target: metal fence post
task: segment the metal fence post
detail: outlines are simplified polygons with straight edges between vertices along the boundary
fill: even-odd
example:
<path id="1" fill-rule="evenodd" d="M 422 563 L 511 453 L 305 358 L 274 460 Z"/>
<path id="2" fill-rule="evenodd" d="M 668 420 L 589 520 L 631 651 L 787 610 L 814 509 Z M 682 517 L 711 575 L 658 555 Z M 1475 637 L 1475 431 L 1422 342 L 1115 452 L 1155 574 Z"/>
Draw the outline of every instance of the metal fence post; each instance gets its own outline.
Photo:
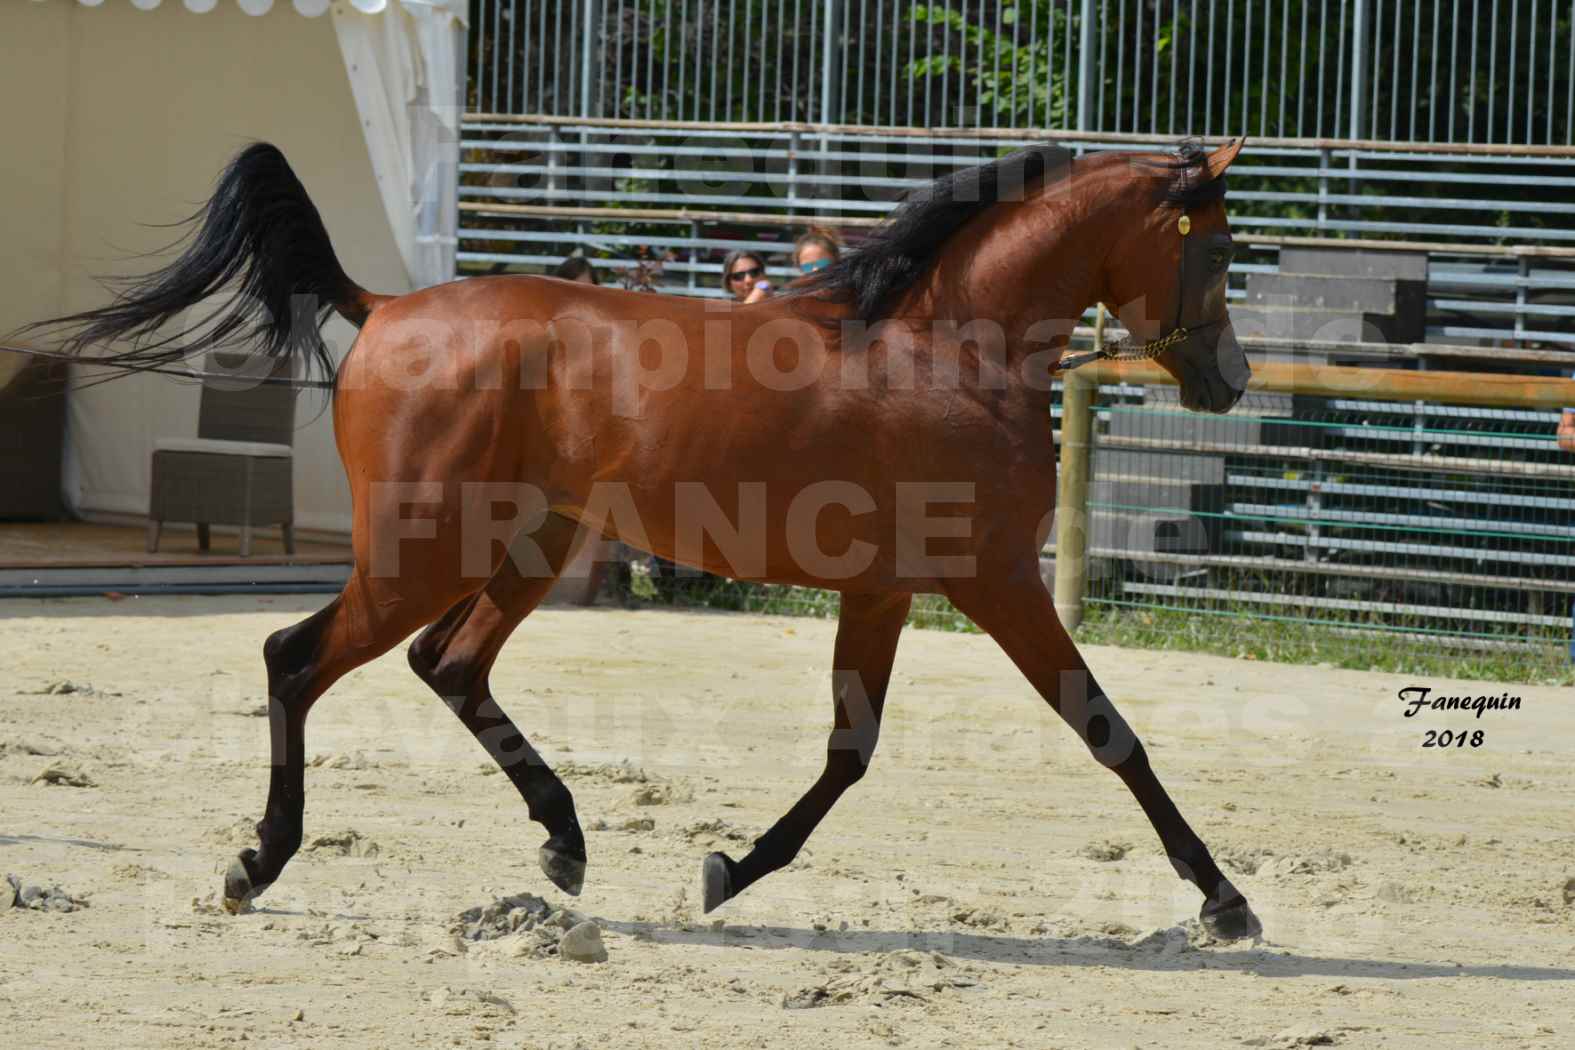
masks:
<path id="1" fill-rule="evenodd" d="M 1368 23 L 1368 0 L 1354 0 L 1352 28 L 1352 59 L 1350 107 L 1348 121 L 1348 137 L 1354 140 L 1363 138 L 1362 112 L 1369 67 L 1367 35 Z M 1354 175 L 1358 167 L 1357 155 L 1354 148 L 1349 157 L 1349 166 Z M 1354 194 L 1359 192 L 1357 181 L 1353 176 L 1347 192 Z"/>
<path id="2" fill-rule="evenodd" d="M 598 63 L 593 62 L 595 54 L 599 28 L 597 23 L 599 0 L 581 0 L 583 7 L 580 82 L 581 116 L 588 118 L 598 115 L 600 99 L 593 98 L 593 70 Z"/>
<path id="3" fill-rule="evenodd" d="M 1527 285 L 1530 269 L 1530 257 L 1523 253 L 1517 259 L 1516 305 L 1515 318 L 1515 342 L 1517 347 L 1524 347 L 1525 317 L 1525 307 L 1527 303 Z"/>
<path id="4" fill-rule="evenodd" d="M 1308 465 L 1309 483 L 1305 500 L 1308 517 L 1307 530 L 1307 541 L 1303 554 L 1303 560 L 1307 562 L 1316 562 L 1320 560 L 1319 552 L 1322 535 L 1319 516 L 1323 506 L 1322 482 L 1327 478 L 1323 463 L 1315 461 Z"/>
<path id="5" fill-rule="evenodd" d="M 1368 78 L 1369 62 L 1367 39 L 1368 21 L 1368 0 L 1354 0 L 1352 23 L 1352 57 L 1350 106 L 1348 118 L 1348 138 L 1359 139 L 1363 137 L 1363 127 L 1362 114 L 1366 84 Z"/>
<path id="6" fill-rule="evenodd" d="M 837 102 L 834 96 L 841 83 L 834 70 L 835 58 L 835 29 L 843 0 L 823 0 L 821 87 L 821 123 L 827 125 L 837 122 L 835 118 Z"/>
<path id="7" fill-rule="evenodd" d="M 843 0 L 824 0 L 823 12 L 820 122 L 823 128 L 837 122 L 837 116 L 841 105 L 840 92 L 840 79 L 836 74 L 835 64 L 840 53 L 835 46 L 835 27 L 838 22 Z M 819 139 L 819 158 L 816 173 L 824 177 L 831 173 L 830 140 L 823 131 Z M 840 196 L 840 188 L 828 182 L 821 182 L 812 195 L 834 197 Z M 822 216 L 834 215 L 837 209 L 828 207 L 816 210 Z"/>
<path id="8" fill-rule="evenodd" d="M 1327 173 L 1332 165 L 1332 152 L 1326 147 L 1319 150 L 1318 200 L 1317 229 L 1320 236 L 1326 235 L 1326 224 L 1328 220 L 1328 201 L 1329 191 Z"/>
<path id="9" fill-rule="evenodd" d="M 1054 566 L 1054 603 L 1063 626 L 1070 632 L 1081 623 L 1087 574 L 1089 465 L 1093 428 L 1093 403 L 1096 384 L 1084 372 L 1070 371 L 1063 374 L 1063 387 L 1058 498 L 1055 517 L 1056 539 Z"/>
<path id="10" fill-rule="evenodd" d="M 698 285 L 697 266 L 699 259 L 699 250 L 695 243 L 699 238 L 699 225 L 692 221 L 689 225 L 690 244 L 689 249 L 689 271 L 687 277 L 687 287 L 692 294 L 698 293 Z"/>
<path id="11" fill-rule="evenodd" d="M 1090 122 L 1092 100 L 1091 85 L 1094 75 L 1093 35 L 1095 0 L 1083 0 L 1079 38 L 1079 61 L 1077 129 L 1084 131 L 1091 130 Z"/>
<path id="12" fill-rule="evenodd" d="M 796 202 L 798 195 L 798 167 L 802 144 L 800 133 L 795 130 L 789 133 L 786 175 L 786 191 L 789 202 Z M 794 217 L 798 213 L 795 203 L 789 203 L 787 210 L 789 217 Z"/>
<path id="13" fill-rule="evenodd" d="M 560 143 L 560 137 L 556 126 L 550 126 L 547 130 L 546 184 L 547 198 L 548 203 L 556 203 L 556 194 L 560 187 L 558 170 L 561 164 L 557 147 Z"/>

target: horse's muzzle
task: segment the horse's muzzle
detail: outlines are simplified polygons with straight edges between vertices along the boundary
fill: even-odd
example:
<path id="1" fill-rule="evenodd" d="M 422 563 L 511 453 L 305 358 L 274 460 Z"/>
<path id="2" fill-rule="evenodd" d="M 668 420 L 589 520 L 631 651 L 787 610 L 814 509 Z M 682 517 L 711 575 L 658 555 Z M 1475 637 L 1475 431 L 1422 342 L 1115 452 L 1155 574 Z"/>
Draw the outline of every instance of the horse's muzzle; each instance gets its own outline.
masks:
<path id="1" fill-rule="evenodd" d="M 1228 320 L 1219 330 L 1213 343 L 1204 353 L 1199 354 L 1197 366 L 1191 370 L 1195 382 L 1182 384 L 1181 402 L 1188 410 L 1221 414 L 1228 412 L 1238 403 L 1245 392 L 1251 377 L 1251 370 L 1243 350 L 1236 338 L 1231 324 Z"/>

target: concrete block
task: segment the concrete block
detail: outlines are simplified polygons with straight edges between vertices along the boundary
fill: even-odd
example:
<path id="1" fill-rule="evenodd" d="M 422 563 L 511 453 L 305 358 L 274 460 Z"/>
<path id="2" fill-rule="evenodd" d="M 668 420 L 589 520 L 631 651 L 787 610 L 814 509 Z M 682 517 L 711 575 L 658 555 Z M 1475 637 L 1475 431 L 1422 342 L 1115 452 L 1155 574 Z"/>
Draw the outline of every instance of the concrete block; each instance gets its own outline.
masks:
<path id="1" fill-rule="evenodd" d="M 1313 309 L 1384 315 L 1394 318 L 1390 330 L 1392 342 L 1420 342 L 1425 336 L 1426 310 L 1426 282 L 1378 277 L 1354 277 L 1278 273 L 1248 275 L 1246 302 L 1252 306 L 1288 306 L 1300 309 Z"/>
<path id="2" fill-rule="evenodd" d="M 1284 305 L 1243 304 L 1230 307 L 1230 314 L 1236 337 L 1243 339 L 1265 338 L 1387 343 L 1412 341 L 1399 339 L 1395 316 L 1380 313 Z M 1311 360 L 1307 355 L 1298 355 L 1298 359 Z"/>
<path id="3" fill-rule="evenodd" d="M 1159 553 L 1174 555 L 1200 555 L 1218 551 L 1220 533 L 1217 522 L 1211 531 L 1210 519 L 1180 514 L 1150 514 L 1103 511 L 1095 509 L 1090 512 L 1090 549 L 1120 551 L 1125 564 L 1119 575 L 1130 578 L 1134 573 L 1158 582 L 1170 582 L 1196 567 L 1183 562 L 1145 560 L 1144 555 Z"/>
<path id="4" fill-rule="evenodd" d="M 1279 268 L 1282 273 L 1321 274 L 1360 277 L 1389 277 L 1426 282 L 1429 276 L 1426 252 L 1303 246 L 1283 246 L 1280 251 Z"/>
<path id="5" fill-rule="evenodd" d="M 1170 510 L 1218 515 L 1224 507 L 1224 486 L 1180 479 L 1156 477 L 1111 477 L 1092 481 L 1089 492 L 1090 504 L 1099 504 L 1116 509 L 1144 512 Z"/>
<path id="6" fill-rule="evenodd" d="M 1096 480 L 1118 476 L 1139 477 L 1162 477 L 1222 485 L 1225 480 L 1225 460 L 1222 456 L 1156 451 L 1103 448 L 1096 441 L 1091 460 L 1091 477 Z"/>
<path id="7" fill-rule="evenodd" d="M 1231 411 L 1230 415 L 1251 415 L 1289 417 L 1294 414 L 1297 399 L 1289 394 L 1249 390 Z M 1144 404 L 1157 406 L 1173 411 L 1181 411 L 1179 388 L 1172 386 L 1154 386 L 1149 388 Z"/>
<path id="8" fill-rule="evenodd" d="M 1174 442 L 1179 448 L 1187 442 L 1200 440 L 1217 443 L 1243 445 L 1281 445 L 1297 447 L 1319 447 L 1323 440 L 1323 428 L 1301 425 L 1289 416 L 1232 414 L 1221 416 L 1188 413 L 1184 414 L 1137 408 L 1112 413 L 1109 434 L 1113 437 L 1135 437 Z"/>

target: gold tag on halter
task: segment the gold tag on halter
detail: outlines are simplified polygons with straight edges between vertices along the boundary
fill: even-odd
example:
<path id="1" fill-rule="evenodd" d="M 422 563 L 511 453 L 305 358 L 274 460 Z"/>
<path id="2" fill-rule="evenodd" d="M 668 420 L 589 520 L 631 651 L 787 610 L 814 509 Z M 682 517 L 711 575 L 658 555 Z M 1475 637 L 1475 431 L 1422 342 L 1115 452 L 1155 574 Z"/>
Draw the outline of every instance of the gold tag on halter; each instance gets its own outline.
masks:
<path id="1" fill-rule="evenodd" d="M 1183 214 L 1178 221 L 1178 228 L 1180 235 L 1185 236 L 1190 233 L 1191 225 L 1191 221 L 1189 215 Z"/>

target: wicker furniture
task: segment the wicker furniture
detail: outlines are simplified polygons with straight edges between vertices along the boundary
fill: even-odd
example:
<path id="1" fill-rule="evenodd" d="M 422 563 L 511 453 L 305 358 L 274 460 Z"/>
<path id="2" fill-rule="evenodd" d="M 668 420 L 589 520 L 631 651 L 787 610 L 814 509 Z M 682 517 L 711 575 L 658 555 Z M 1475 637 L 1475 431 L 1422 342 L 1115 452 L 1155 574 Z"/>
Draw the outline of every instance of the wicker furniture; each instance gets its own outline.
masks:
<path id="1" fill-rule="evenodd" d="M 66 516 L 61 495 L 61 460 L 65 426 L 66 367 L 58 362 L 20 359 L 0 354 L 9 360 L 0 361 L 0 519 L 51 520 Z"/>
<path id="2" fill-rule="evenodd" d="M 285 553 L 294 553 L 293 522 L 293 438 L 296 390 L 284 384 L 260 383 L 239 374 L 258 375 L 258 368 L 239 366 L 234 355 L 212 355 L 207 371 L 221 373 L 227 378 L 206 380 L 202 389 L 197 438 L 161 438 L 154 443 L 147 551 L 156 552 L 163 521 L 196 522 L 199 550 L 210 549 L 210 524 L 228 524 L 241 526 L 240 554 L 250 557 L 253 527 L 281 526 Z M 287 363 L 270 373 L 277 378 L 290 375 Z"/>

